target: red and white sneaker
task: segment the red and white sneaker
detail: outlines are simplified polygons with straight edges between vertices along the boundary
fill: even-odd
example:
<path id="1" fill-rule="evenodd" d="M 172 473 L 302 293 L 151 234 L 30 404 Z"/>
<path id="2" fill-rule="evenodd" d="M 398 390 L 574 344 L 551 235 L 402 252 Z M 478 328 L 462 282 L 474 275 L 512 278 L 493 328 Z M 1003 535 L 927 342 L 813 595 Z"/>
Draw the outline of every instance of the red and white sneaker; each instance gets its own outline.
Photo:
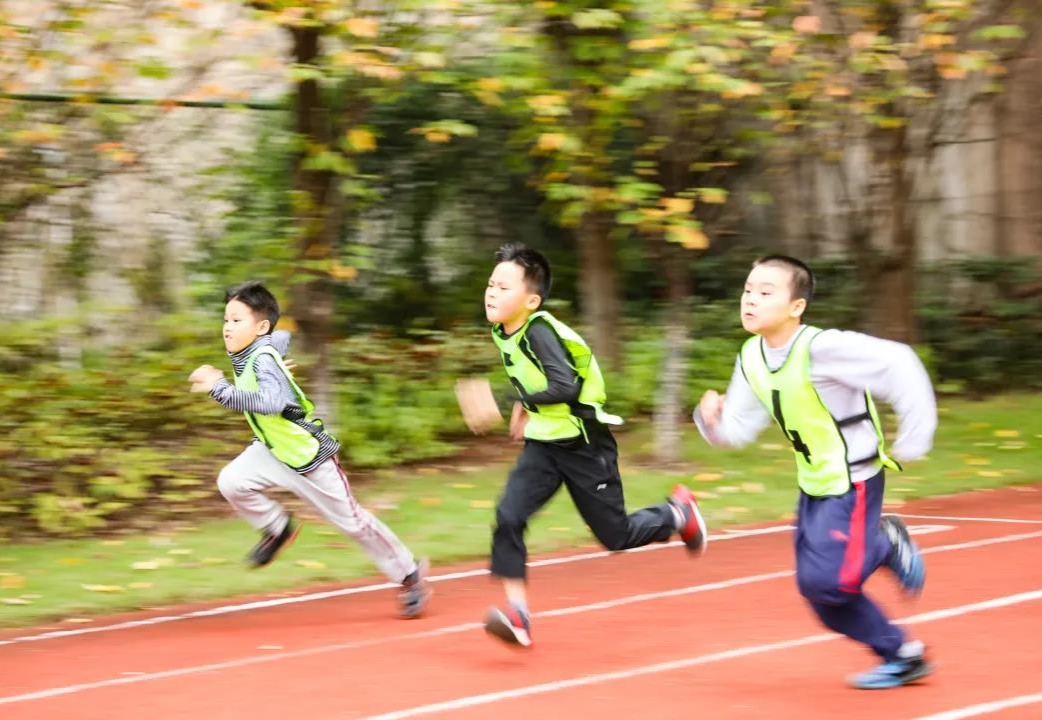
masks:
<path id="1" fill-rule="evenodd" d="M 682 522 L 678 528 L 678 533 L 690 553 L 700 555 L 706 551 L 708 540 L 707 526 L 692 491 L 684 485 L 678 484 L 674 488 L 672 493 L 668 500 L 680 513 L 682 517 Z"/>
<path id="2" fill-rule="evenodd" d="M 503 610 L 494 607 L 489 609 L 486 615 L 484 627 L 486 632 L 508 644 L 526 648 L 531 647 L 532 643 L 530 629 L 530 622 L 528 616 L 511 607 Z"/>

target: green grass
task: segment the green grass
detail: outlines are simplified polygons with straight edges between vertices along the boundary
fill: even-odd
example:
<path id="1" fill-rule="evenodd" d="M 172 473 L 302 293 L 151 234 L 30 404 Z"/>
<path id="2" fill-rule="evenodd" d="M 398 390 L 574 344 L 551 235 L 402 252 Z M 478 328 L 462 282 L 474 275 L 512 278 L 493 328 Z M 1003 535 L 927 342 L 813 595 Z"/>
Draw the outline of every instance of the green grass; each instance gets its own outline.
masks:
<path id="1" fill-rule="evenodd" d="M 243 522 L 230 519 L 145 535 L 0 547 L 0 627 L 20 626 L 47 621 L 69 621 L 119 610 L 160 607 L 175 602 L 284 591 L 327 581 L 342 581 L 376 574 L 374 567 L 355 545 L 319 520 L 308 522 L 297 543 L 271 566 L 261 571 L 246 570 L 240 560 L 257 537 Z M 688 482 L 700 493 L 711 528 L 790 517 L 795 498 L 791 451 L 775 429 L 768 430 L 752 447 L 739 451 L 715 451 L 705 446 L 692 427 L 685 436 L 684 463 L 668 472 L 642 462 L 650 453 L 650 427 L 635 422 L 619 435 L 628 506 L 635 508 L 660 501 L 676 481 Z M 1042 395 L 996 397 L 985 401 L 946 400 L 941 407 L 941 426 L 930 458 L 889 477 L 888 502 L 994 486 L 1037 482 L 1042 461 Z M 354 489 L 361 503 L 378 513 L 418 554 L 430 557 L 435 563 L 487 557 L 493 504 L 509 469 L 510 462 L 469 467 L 457 462 L 381 471 Z M 532 523 L 529 535 L 532 553 L 594 543 L 564 492 L 559 494 Z"/>

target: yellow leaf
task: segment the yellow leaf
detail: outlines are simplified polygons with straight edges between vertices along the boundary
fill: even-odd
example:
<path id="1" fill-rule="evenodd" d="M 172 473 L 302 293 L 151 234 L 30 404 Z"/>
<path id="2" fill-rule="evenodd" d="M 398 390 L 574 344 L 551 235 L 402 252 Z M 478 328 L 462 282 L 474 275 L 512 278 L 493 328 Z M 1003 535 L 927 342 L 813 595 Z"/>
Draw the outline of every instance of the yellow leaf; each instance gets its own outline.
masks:
<path id="1" fill-rule="evenodd" d="M 130 589 L 149 589 L 155 586 L 150 582 L 134 582 L 129 584 Z"/>
<path id="2" fill-rule="evenodd" d="M 716 472 L 704 472 L 693 475 L 693 480 L 701 482 L 711 482 L 719 480 L 724 477 L 722 473 Z"/>
<path id="3" fill-rule="evenodd" d="M 333 279 L 345 281 L 350 281 L 356 279 L 358 272 L 356 267 L 343 265 L 338 262 L 334 262 L 330 267 L 329 274 Z"/>
<path id="4" fill-rule="evenodd" d="M 424 506 L 430 507 L 434 507 L 442 505 L 442 499 L 439 497 L 421 497 L 420 500 L 420 504 Z"/>
<path id="5" fill-rule="evenodd" d="M 0 600 L 3 604 L 12 605 L 28 605 L 32 602 L 23 598 L 2 598 Z"/>
<path id="6" fill-rule="evenodd" d="M 173 555 L 181 556 L 190 555 L 193 553 L 193 549 L 183 548 L 176 548 L 168 551 L 168 554 Z"/>
<path id="7" fill-rule="evenodd" d="M 210 557 L 205 557 L 200 560 L 200 564 L 210 566 L 223 564 L 227 562 L 224 558 Z"/>
<path id="8" fill-rule="evenodd" d="M 347 20 L 343 23 L 345 29 L 351 34 L 357 37 L 368 38 L 374 38 L 378 35 L 379 25 L 376 19 L 370 18 L 354 17 Z"/>
<path id="9" fill-rule="evenodd" d="M 989 459 L 980 457 L 969 457 L 964 460 L 966 465 L 978 466 L 991 464 L 991 461 Z"/>
<path id="10" fill-rule="evenodd" d="M 131 567 L 135 570 L 146 570 L 150 571 L 159 569 L 162 565 L 157 561 L 154 560 L 150 561 L 142 561 L 133 563 Z"/>
<path id="11" fill-rule="evenodd" d="M 664 48 L 670 46 L 671 42 L 671 37 L 666 35 L 636 39 L 629 42 L 628 47 L 632 50 L 640 51 L 645 50 L 650 50 Z"/>
<path id="12" fill-rule="evenodd" d="M 685 215 L 691 213 L 694 208 L 694 200 L 687 198 L 669 197 L 671 198 L 664 198 L 660 201 L 668 213 L 673 214 Z"/>
<path id="13" fill-rule="evenodd" d="M 356 152 L 369 152 L 375 149 L 377 144 L 375 136 L 367 130 L 360 128 L 353 128 L 347 132 L 347 141 L 352 150 Z"/>
<path id="14" fill-rule="evenodd" d="M 538 149 L 542 151 L 551 151 L 560 149 L 566 140 L 566 136 L 562 133 L 543 133 L 538 136 L 537 145 Z"/>
<path id="15" fill-rule="evenodd" d="M 719 486 L 714 489 L 719 493 L 724 494 L 731 494 L 740 492 L 739 488 L 735 486 Z"/>
<path id="16" fill-rule="evenodd" d="M 1005 474 L 1001 471 L 991 470 L 981 470 L 977 471 L 977 475 L 981 477 L 990 478 L 998 478 L 1003 476 Z"/>
<path id="17" fill-rule="evenodd" d="M 126 591 L 122 586 L 116 585 L 90 584 L 81 584 L 81 588 L 88 591 L 98 593 L 118 593 Z"/>
<path id="18" fill-rule="evenodd" d="M 496 92 L 500 91 L 504 88 L 504 84 L 502 80 L 498 78 L 480 78 L 477 83 L 479 88 L 488 92 Z"/>
<path id="19" fill-rule="evenodd" d="M 744 513 L 748 513 L 749 509 L 745 507 L 739 506 L 729 506 L 724 509 L 728 512 L 738 514 Z"/>
<path id="20" fill-rule="evenodd" d="M 452 483 L 449 487 L 456 489 L 471 489 L 475 487 L 475 485 L 468 483 Z"/>
<path id="21" fill-rule="evenodd" d="M 826 87 L 825 94 L 832 97 L 846 97 L 851 94 L 851 90 L 845 86 L 835 85 Z"/>
<path id="22" fill-rule="evenodd" d="M 296 560 L 296 565 L 306 568 L 311 569 L 325 569 L 326 565 L 319 561 L 306 559 Z"/>
<path id="23" fill-rule="evenodd" d="M 686 226 L 675 225 L 669 227 L 667 231 L 671 239 L 679 243 L 686 248 L 695 250 L 706 249 L 709 245 L 709 238 L 699 229 Z"/>
<path id="24" fill-rule="evenodd" d="M 746 482 L 741 484 L 741 488 L 744 492 L 753 493 L 765 493 L 765 486 L 761 483 L 750 482 Z"/>
<path id="25" fill-rule="evenodd" d="M 7 589 L 16 589 L 24 587 L 25 583 L 25 578 L 21 575 L 10 573 L 0 573 L 0 588 Z"/>
<path id="26" fill-rule="evenodd" d="M 954 44 L 955 40 L 954 36 L 945 34 L 933 33 L 926 33 L 921 36 L 919 42 L 920 47 L 927 50 L 934 50 Z"/>
<path id="27" fill-rule="evenodd" d="M 772 443 L 764 443 L 759 446 L 762 450 L 774 451 L 783 450 L 784 446 L 780 444 Z"/>
<path id="28" fill-rule="evenodd" d="M 472 500 L 469 504 L 470 507 L 476 509 L 485 509 L 493 507 L 492 501 L 488 500 Z"/>
<path id="29" fill-rule="evenodd" d="M 693 493 L 695 497 L 699 500 L 714 499 L 720 497 L 716 493 L 709 491 L 703 491 L 694 491 Z"/>
<path id="30" fill-rule="evenodd" d="M 449 141 L 451 136 L 446 132 L 438 130 L 429 130 L 424 133 L 427 140 L 433 143 L 445 143 Z"/>
<path id="31" fill-rule="evenodd" d="M 1016 438 L 1020 436 L 1020 432 L 1016 430 L 997 430 L 992 434 L 996 437 L 1003 438 Z"/>

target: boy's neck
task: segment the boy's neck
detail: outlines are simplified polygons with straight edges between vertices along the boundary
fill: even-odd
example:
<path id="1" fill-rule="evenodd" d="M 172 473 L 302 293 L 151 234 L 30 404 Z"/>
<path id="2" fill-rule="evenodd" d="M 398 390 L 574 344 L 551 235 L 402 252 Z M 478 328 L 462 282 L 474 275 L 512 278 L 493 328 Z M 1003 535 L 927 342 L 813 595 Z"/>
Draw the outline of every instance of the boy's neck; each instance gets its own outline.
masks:
<path id="1" fill-rule="evenodd" d="M 798 331 L 802 324 L 801 320 L 797 319 L 792 322 L 766 332 L 760 334 L 768 347 L 775 349 L 783 347 L 787 345 Z"/>
<path id="2" fill-rule="evenodd" d="M 510 321 L 502 325 L 503 333 L 508 336 L 512 335 L 526 325 L 534 311 L 521 316 L 523 317 Z"/>

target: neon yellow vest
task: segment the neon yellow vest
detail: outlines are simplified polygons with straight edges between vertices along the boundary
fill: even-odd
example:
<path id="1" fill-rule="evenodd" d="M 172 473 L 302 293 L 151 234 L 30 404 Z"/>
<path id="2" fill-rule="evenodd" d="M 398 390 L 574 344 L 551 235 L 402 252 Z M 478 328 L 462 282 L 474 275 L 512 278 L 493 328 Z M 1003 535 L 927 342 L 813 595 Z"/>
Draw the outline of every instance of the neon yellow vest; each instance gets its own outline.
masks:
<path id="1" fill-rule="evenodd" d="M 570 365 L 583 383 L 577 401 L 571 404 L 561 403 L 535 406 L 527 403 L 528 417 L 524 433 L 526 438 L 545 441 L 568 439 L 584 433 L 583 419 L 594 419 L 604 424 L 619 425 L 623 423 L 622 418 L 606 413 L 603 409 L 606 393 L 603 377 L 591 349 L 577 333 L 545 311 L 537 311 L 531 315 L 525 325 L 509 337 L 503 337 L 501 324 L 493 327 L 492 336 L 501 354 L 506 372 L 516 388 L 530 395 L 547 389 L 548 381 L 526 338 L 527 329 L 533 320 L 541 318 L 547 321 L 566 349 Z"/>
<path id="2" fill-rule="evenodd" d="M 820 333 L 821 329 L 807 326 L 800 330 L 783 365 L 776 372 L 769 369 L 762 348 L 762 338 L 754 335 L 743 344 L 740 357 L 742 371 L 757 397 L 773 417 L 792 446 L 797 466 L 797 482 L 802 491 L 811 496 L 842 495 L 850 489 L 851 482 L 846 443 L 840 427 L 859 422 L 871 422 L 878 438 L 877 455 L 852 461 L 856 464 L 877 458 L 886 467 L 900 471 L 900 465 L 886 455 L 884 438 L 877 412 L 869 392 L 865 391 L 866 412 L 850 418 L 835 419 L 821 400 L 811 382 L 810 365 L 810 342 Z"/>
<path id="3" fill-rule="evenodd" d="M 244 412 L 246 419 L 257 438 L 268 447 L 276 458 L 292 468 L 299 469 L 307 466 L 316 456 L 320 448 L 320 443 L 307 429 L 282 416 L 264 415 Z M 272 356 L 288 380 L 304 413 L 306 422 L 321 427 L 322 421 L 312 416 L 314 407 L 296 383 L 276 350 L 271 345 L 261 345 L 250 355 L 241 374 L 235 377 L 235 386 L 243 390 L 257 392 L 258 384 L 253 364 L 259 355 L 266 354 Z"/>

